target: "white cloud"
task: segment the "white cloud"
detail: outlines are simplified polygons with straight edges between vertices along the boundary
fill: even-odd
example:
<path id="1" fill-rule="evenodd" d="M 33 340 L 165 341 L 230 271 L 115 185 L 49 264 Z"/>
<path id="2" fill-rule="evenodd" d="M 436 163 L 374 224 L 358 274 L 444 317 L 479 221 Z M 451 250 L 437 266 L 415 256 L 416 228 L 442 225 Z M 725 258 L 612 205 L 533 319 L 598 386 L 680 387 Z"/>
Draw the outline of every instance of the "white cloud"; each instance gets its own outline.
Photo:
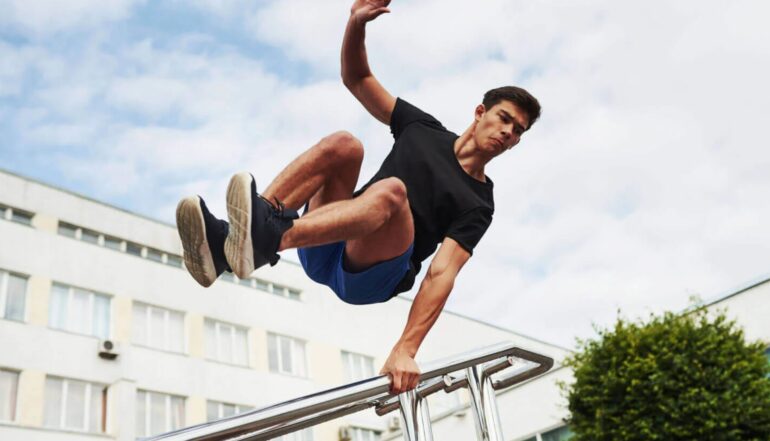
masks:
<path id="1" fill-rule="evenodd" d="M 112 0 L 108 1 L 96 0 L 68 0 L 64 1 L 50 0 L 0 0 L 0 9 L 3 13 L 0 17 L 0 24 L 14 28 L 34 36 L 41 36 L 50 35 L 65 30 L 77 29 L 82 30 L 106 23 L 120 20 L 126 18 L 134 5 L 143 0 Z"/>

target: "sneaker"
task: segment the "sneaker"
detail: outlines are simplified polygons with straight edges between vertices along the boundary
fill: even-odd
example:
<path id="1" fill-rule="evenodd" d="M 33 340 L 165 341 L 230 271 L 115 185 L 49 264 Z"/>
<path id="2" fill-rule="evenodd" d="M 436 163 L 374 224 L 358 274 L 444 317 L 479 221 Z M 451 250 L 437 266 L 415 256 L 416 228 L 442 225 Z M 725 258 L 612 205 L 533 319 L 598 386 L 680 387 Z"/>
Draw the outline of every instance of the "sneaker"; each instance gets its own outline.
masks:
<path id="1" fill-rule="evenodd" d="M 276 264 L 280 257 L 277 253 L 283 235 L 293 224 L 293 220 L 299 217 L 295 210 L 286 210 L 282 203 L 276 200 L 277 208 L 257 193 L 255 180 L 251 174 L 245 172 L 236 174 L 231 178 L 227 191 L 227 210 L 231 228 L 224 245 L 226 258 L 234 273 L 240 278 L 246 278 L 256 269 L 268 263 L 272 266 Z"/>
<path id="2" fill-rule="evenodd" d="M 229 229 L 226 221 L 218 219 L 209 212 L 203 199 L 198 196 L 191 196 L 181 200 L 177 206 L 176 217 L 178 231 L 183 247 L 183 257 L 186 269 L 198 283 L 205 287 L 210 286 L 224 271 L 229 269 L 224 253 L 224 242 Z"/>

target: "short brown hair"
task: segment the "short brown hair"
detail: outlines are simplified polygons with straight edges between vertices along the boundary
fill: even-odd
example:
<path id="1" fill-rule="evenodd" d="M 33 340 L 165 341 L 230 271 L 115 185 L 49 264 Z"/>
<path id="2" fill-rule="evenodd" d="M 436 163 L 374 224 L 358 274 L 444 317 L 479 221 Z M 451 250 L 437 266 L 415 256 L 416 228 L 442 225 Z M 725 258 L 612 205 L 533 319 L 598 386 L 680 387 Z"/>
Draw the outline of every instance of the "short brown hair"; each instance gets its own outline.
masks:
<path id="1" fill-rule="evenodd" d="M 511 102 L 522 109 L 529 117 L 529 126 L 527 130 L 539 119 L 541 112 L 541 107 L 537 99 L 524 89 L 516 86 L 504 86 L 487 91 L 484 95 L 482 103 L 487 110 L 500 102 L 506 100 Z"/>

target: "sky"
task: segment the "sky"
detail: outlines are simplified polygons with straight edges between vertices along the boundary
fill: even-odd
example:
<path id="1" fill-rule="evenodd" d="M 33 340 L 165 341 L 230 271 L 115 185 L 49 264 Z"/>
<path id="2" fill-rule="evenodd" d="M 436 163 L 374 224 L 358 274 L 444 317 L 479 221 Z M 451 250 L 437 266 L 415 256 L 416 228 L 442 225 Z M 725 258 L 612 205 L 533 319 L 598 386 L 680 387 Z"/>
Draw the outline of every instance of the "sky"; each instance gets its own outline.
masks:
<path id="1" fill-rule="evenodd" d="M 386 88 L 438 118 L 450 129 L 460 134 L 471 123 L 474 109 L 487 89 L 510 84 L 526 88 L 540 100 L 544 114 L 516 147 L 493 161 L 485 170 L 495 183 L 494 222 L 458 278 L 447 309 L 570 348 L 620 317 L 633 318 L 688 307 L 694 297 L 709 301 L 770 274 L 770 151 L 768 147 L 770 55 L 770 1 L 648 0 L 644 1 L 394 0 L 390 11 L 367 26 L 367 46 L 371 69 Z M 393 144 L 389 129 L 369 116 L 340 83 L 338 51 L 352 1 L 330 0 L 185 0 L 0 0 L 0 168 L 98 199 L 172 224 L 177 200 L 188 194 L 201 194 L 215 213 L 225 217 L 224 193 L 231 174 L 250 170 L 263 188 L 289 161 L 330 132 L 347 129 L 366 146 L 360 185 L 375 172 Z M 298 260 L 291 250 L 283 258 Z"/>

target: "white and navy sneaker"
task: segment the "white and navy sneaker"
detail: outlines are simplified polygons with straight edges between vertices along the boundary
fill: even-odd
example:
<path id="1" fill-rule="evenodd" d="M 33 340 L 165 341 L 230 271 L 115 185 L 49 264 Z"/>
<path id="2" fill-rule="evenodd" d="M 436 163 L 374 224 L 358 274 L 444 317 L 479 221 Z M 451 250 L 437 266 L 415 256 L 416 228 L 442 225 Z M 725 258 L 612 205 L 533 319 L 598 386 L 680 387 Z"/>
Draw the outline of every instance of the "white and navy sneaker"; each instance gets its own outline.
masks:
<path id="1" fill-rule="evenodd" d="M 245 172 L 233 175 L 227 188 L 227 209 L 230 226 L 230 230 L 224 245 L 224 250 L 227 261 L 235 274 L 240 278 L 246 278 L 256 269 L 268 263 L 272 266 L 276 264 L 280 257 L 277 253 L 284 232 L 292 227 L 294 219 L 299 217 L 295 210 L 286 209 L 280 201 L 276 200 L 276 207 L 258 194 L 253 176 Z"/>
<path id="2" fill-rule="evenodd" d="M 180 200 L 176 210 L 176 218 L 178 231 L 183 247 L 183 257 L 186 269 L 198 283 L 205 287 L 210 286 L 220 274 L 229 269 L 224 253 L 224 242 L 229 229 L 226 221 L 218 219 L 209 212 L 203 199 L 198 196 L 191 196 Z"/>

